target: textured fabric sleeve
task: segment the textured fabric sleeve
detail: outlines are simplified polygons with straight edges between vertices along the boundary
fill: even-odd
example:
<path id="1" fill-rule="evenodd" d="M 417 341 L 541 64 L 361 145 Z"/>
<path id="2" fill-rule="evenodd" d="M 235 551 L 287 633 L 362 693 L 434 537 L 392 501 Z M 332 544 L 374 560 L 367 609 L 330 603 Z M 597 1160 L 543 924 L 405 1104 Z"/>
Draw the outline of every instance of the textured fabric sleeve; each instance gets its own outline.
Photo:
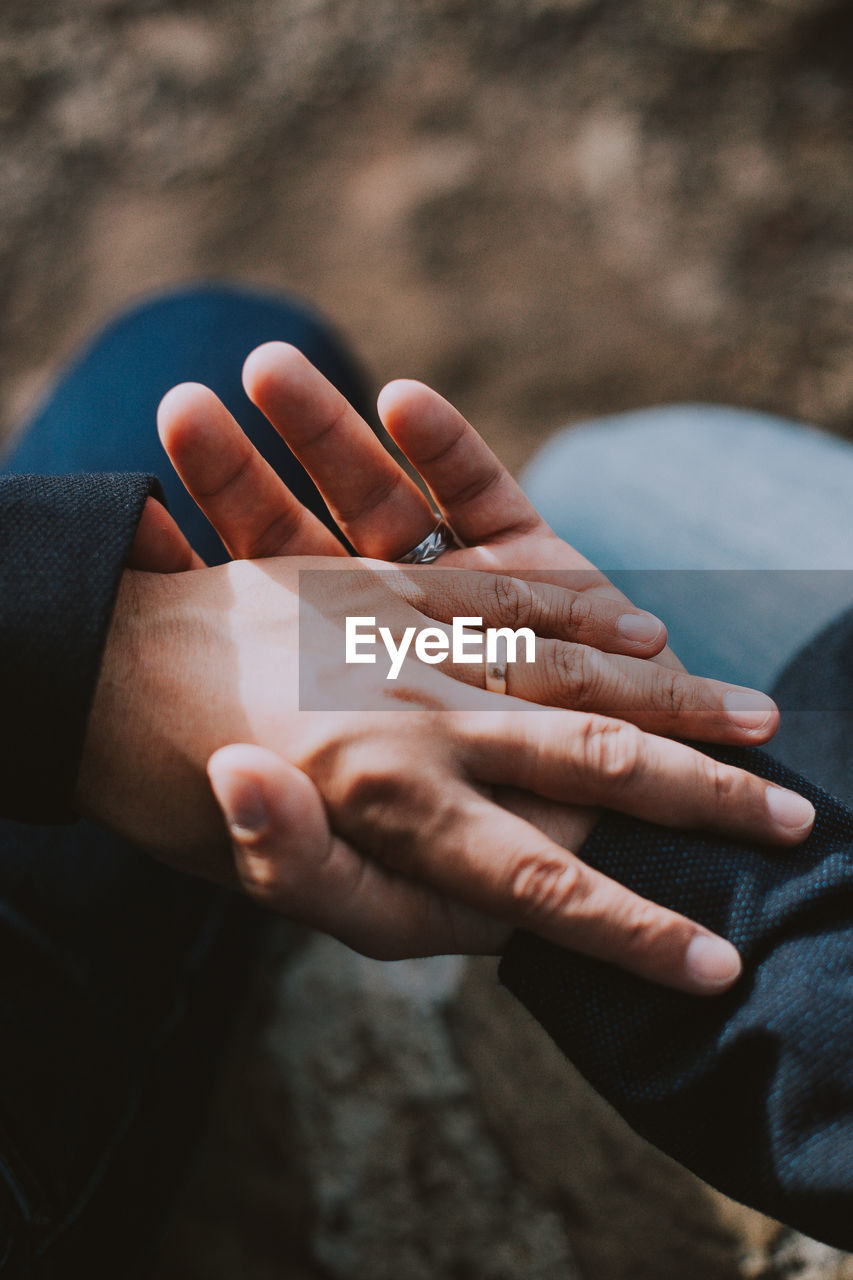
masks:
<path id="1" fill-rule="evenodd" d="M 641 1135 L 728 1195 L 842 1249 L 853 1250 L 853 812 L 758 751 L 716 750 L 710 753 L 803 793 L 816 805 L 817 821 L 810 839 L 797 849 L 752 848 L 711 835 L 685 833 L 613 815 L 606 816 L 582 850 L 585 861 L 644 895 L 696 919 L 730 939 L 742 952 L 746 973 L 730 992 L 715 998 L 692 997 L 659 987 L 607 964 L 566 951 L 530 935 L 515 934 L 501 962 L 500 978 L 538 1019 L 587 1079 Z"/>
<path id="2" fill-rule="evenodd" d="M 0 476 L 0 693 L 3 710 L 3 730 L 0 748 L 0 817 L 42 823 L 68 822 L 74 818 L 72 801 L 87 719 L 119 579 L 146 497 L 160 488 L 152 477 L 130 474 L 47 476 Z"/>

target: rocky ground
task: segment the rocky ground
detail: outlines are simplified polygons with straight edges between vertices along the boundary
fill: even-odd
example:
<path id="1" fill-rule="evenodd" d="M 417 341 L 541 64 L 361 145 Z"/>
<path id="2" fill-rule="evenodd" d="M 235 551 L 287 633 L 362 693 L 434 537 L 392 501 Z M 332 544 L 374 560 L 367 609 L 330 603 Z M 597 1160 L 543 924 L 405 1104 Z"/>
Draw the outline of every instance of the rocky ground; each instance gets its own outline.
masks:
<path id="1" fill-rule="evenodd" d="M 565 1061 L 519 1005 L 496 983 L 494 962 L 450 958 L 382 964 L 362 959 L 330 939 L 316 937 L 285 964 L 273 956 L 221 1091 L 208 1138 L 158 1266 L 157 1280 L 399 1280 L 685 1280 L 853 1280 L 853 1260 L 728 1201 L 638 1138 Z"/>
<path id="2" fill-rule="evenodd" d="M 297 290 L 323 306 L 352 337 L 377 382 L 404 374 L 428 379 L 458 403 L 514 468 L 560 423 L 641 404 L 688 397 L 771 409 L 853 435 L 853 99 L 850 82 L 853 10 L 845 0 L 213 0 L 4 0 L 0 14 L 0 432 L 12 432 L 73 344 L 123 301 L 175 280 L 215 275 Z M 158 1276 L 207 1280 L 560 1277 L 569 1280 L 853 1276 L 850 1262 L 730 1206 L 631 1136 L 570 1072 L 494 982 L 492 968 L 444 962 L 382 969 L 314 938 L 291 967 L 274 961 L 224 1090 L 213 1131 Z"/>

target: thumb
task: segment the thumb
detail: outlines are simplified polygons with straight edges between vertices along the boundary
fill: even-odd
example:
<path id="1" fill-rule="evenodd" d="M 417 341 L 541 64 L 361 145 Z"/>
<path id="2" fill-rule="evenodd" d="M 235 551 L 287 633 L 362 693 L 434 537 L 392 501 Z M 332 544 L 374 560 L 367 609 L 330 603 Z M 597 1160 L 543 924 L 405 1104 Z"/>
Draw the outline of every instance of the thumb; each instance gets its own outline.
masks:
<path id="1" fill-rule="evenodd" d="M 236 868 L 243 887 L 252 895 L 284 911 L 294 910 L 305 892 L 305 870 L 313 863 L 319 863 L 332 838 L 321 797 L 309 778 L 300 770 L 268 749 L 251 745 L 227 745 L 210 757 L 207 768 L 211 785 L 230 832 Z M 301 867 L 301 877 L 293 875 Z"/>
<path id="2" fill-rule="evenodd" d="M 193 549 L 173 518 L 160 501 L 150 495 L 145 502 L 132 544 L 128 561 L 128 568 L 160 573 L 174 573 L 204 567 L 204 562 Z"/>
<path id="3" fill-rule="evenodd" d="M 248 745 L 231 745 L 216 751 L 207 764 L 212 788 L 229 828 L 236 870 L 244 888 L 253 899 L 277 912 L 333 936 L 364 955 L 384 959 L 462 952 L 473 954 L 495 952 L 508 933 L 508 926 L 449 900 L 426 884 L 413 882 L 372 861 L 331 831 L 321 796 L 305 773 L 267 749 Z"/>

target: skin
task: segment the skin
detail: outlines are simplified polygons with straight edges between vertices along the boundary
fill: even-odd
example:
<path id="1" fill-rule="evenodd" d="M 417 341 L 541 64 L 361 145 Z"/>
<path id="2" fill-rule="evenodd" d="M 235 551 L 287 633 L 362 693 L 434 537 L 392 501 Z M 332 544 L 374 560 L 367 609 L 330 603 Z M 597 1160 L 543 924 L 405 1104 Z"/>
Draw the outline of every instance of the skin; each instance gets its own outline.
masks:
<path id="1" fill-rule="evenodd" d="M 135 554 L 156 547 L 160 572 L 129 572 L 122 586 L 91 720 L 79 790 L 82 807 L 184 868 L 224 880 L 235 875 L 250 894 L 375 956 L 496 950 L 518 924 L 683 990 L 713 992 L 731 984 L 740 969 L 736 951 L 701 928 L 628 892 L 585 866 L 577 854 L 601 805 L 680 826 L 706 826 L 785 846 L 805 838 L 814 818 L 808 802 L 596 708 L 596 700 L 634 699 L 622 710 L 664 732 L 689 732 L 722 741 L 762 742 L 775 730 L 777 713 L 770 700 L 754 701 L 740 723 L 726 712 L 725 691 L 685 676 L 664 648 L 663 627 L 638 644 L 619 634 L 613 619 L 638 614 L 588 563 L 547 529 L 468 423 L 422 384 L 395 383 L 379 399 L 387 428 L 420 469 L 437 503 L 469 546 L 442 558 L 442 567 L 513 572 L 512 600 L 527 612 L 538 602 L 542 642 L 635 665 L 606 679 L 586 655 L 572 693 L 573 709 L 527 710 L 520 699 L 486 693 L 436 669 L 410 663 L 395 695 L 408 701 L 405 712 L 300 712 L 286 672 L 295 670 L 296 556 L 326 556 L 335 569 L 351 564 L 332 535 L 298 505 L 209 390 L 191 385 L 173 389 L 160 408 L 161 437 L 189 489 L 239 558 L 223 569 L 178 573 L 194 564 L 193 553 L 155 512 Z M 268 343 L 246 361 L 246 389 L 311 470 L 349 538 L 360 552 L 393 557 L 414 544 L 435 522 L 429 503 L 322 378 L 293 348 Z M 404 605 L 439 619 L 451 604 L 425 569 L 391 576 L 417 586 Z M 554 660 L 552 678 L 526 692 L 542 701 L 560 701 L 567 663 Z M 231 855 L 205 779 L 205 766 L 231 832 Z M 563 614 L 534 580 L 562 588 Z"/>
<path id="2" fill-rule="evenodd" d="M 721 765 L 680 743 L 592 713 L 540 708 L 487 692 L 410 661 L 396 684 L 383 692 L 388 711 L 301 711 L 295 658 L 298 639 L 299 569 L 314 561 L 289 557 L 170 575 L 130 572 L 124 577 L 90 721 L 78 796 L 83 811 L 184 870 L 228 881 L 233 866 L 204 774 L 207 762 L 238 837 L 237 874 L 246 889 L 268 905 L 302 915 L 293 869 L 270 815 L 295 812 L 289 833 L 307 816 L 316 829 L 322 796 L 325 875 L 349 887 L 335 931 L 362 950 L 384 958 L 435 951 L 491 951 L 518 926 L 689 990 L 719 985 L 719 971 L 690 968 L 691 943 L 707 931 L 640 898 L 586 866 L 574 853 L 590 828 L 589 807 L 603 804 L 645 818 L 666 810 L 672 825 L 710 827 L 750 839 L 792 843 L 800 833 L 779 823 L 768 805 L 768 785 L 753 775 Z M 244 753 L 265 748 L 259 787 L 244 754 L 237 786 L 222 781 L 222 748 L 239 735 Z M 321 655 L 337 649 L 346 598 L 332 601 L 315 645 Z M 314 785 L 310 791 L 278 764 L 280 758 Z M 265 840 L 274 830 L 279 856 L 269 857 Z M 278 777 L 285 778 L 284 798 L 274 795 Z"/>

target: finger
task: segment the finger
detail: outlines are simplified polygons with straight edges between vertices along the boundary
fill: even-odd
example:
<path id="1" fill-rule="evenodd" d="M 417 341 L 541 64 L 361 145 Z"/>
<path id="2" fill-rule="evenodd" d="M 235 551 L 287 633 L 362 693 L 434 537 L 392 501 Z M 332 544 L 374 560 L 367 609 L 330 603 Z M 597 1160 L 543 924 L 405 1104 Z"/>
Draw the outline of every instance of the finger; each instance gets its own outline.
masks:
<path id="1" fill-rule="evenodd" d="M 512 540 L 512 575 L 567 586 L 594 598 L 614 602 L 622 615 L 638 616 L 643 614 L 584 557 L 561 541 L 554 565 L 543 562 L 542 537 L 554 537 L 515 480 L 467 420 L 434 390 L 417 381 L 399 380 L 387 385 L 379 395 L 378 408 L 383 425 L 428 485 L 438 507 L 466 547 L 466 564 L 492 571 L 508 568 L 501 543 Z M 681 670 L 681 665 L 665 644 L 665 631 L 662 644 L 651 643 L 647 656 L 654 654 L 659 664 Z M 429 527 L 424 523 L 419 536 L 424 537 Z M 616 651 L 628 652 L 624 645 Z"/>
<path id="2" fill-rule="evenodd" d="M 592 869 L 521 818 L 500 808 L 472 790 L 447 784 L 437 800 L 429 788 L 407 792 L 405 805 L 385 811 L 384 829 L 376 853 L 407 878 L 429 878 L 442 893 L 467 901 L 473 909 L 531 930 L 552 941 L 621 966 L 648 979 L 697 994 L 716 994 L 731 984 L 741 972 L 737 950 L 702 927 L 665 908 L 654 905 Z M 362 781 L 363 806 L 353 805 L 338 818 L 367 843 L 376 843 L 376 785 L 386 788 L 388 780 L 374 777 Z"/>
<path id="3" fill-rule="evenodd" d="M 715 830 L 756 842 L 798 844 L 810 833 L 814 820 L 814 808 L 804 797 L 739 768 L 722 763 L 682 743 L 649 734 L 623 721 L 578 712 L 545 710 L 524 714 L 521 703 L 501 714 L 456 716 L 456 727 L 472 777 L 491 784 L 513 785 L 557 801 L 606 807 L 670 827 Z"/>
<path id="4" fill-rule="evenodd" d="M 261 558 L 277 555 L 346 555 L 345 549 L 321 521 L 290 493 L 286 485 L 249 440 L 227 409 L 211 390 L 199 384 L 185 383 L 170 390 L 159 405 L 157 420 L 160 439 L 184 485 L 216 530 L 233 558 Z"/>
<path id="5" fill-rule="evenodd" d="M 175 573 L 205 567 L 204 562 L 193 549 L 173 518 L 160 501 L 153 497 L 147 497 L 131 547 L 127 567 L 133 569 L 161 573 Z"/>
<path id="6" fill-rule="evenodd" d="M 379 415 L 387 431 L 427 484 L 437 505 L 465 547 L 466 565 L 489 571 L 512 569 L 513 575 L 566 586 L 618 602 L 632 611 L 639 612 L 585 557 L 554 536 L 511 475 L 466 419 L 434 390 L 416 381 L 398 380 L 385 386 L 378 399 Z M 677 670 L 683 666 L 667 647 L 656 651 L 655 662 Z M 556 541 L 554 565 L 543 562 L 542 536 Z M 425 536 L 431 527 L 425 520 L 414 533 L 412 545 Z M 508 567 L 501 542 L 512 543 L 512 564 Z"/>
<path id="7" fill-rule="evenodd" d="M 478 617 L 485 627 L 530 628 L 538 636 L 573 641 L 610 652 L 629 654 L 646 658 L 658 653 L 666 644 L 666 628 L 660 620 L 624 601 L 530 581 L 504 574 L 451 569 L 399 568 L 388 576 L 388 582 L 425 615 L 450 624 L 455 618 Z"/>
<path id="8" fill-rule="evenodd" d="M 314 480 L 337 524 L 360 554 L 391 561 L 408 552 L 435 525 L 435 516 L 422 492 L 384 448 L 370 428 L 336 388 L 296 348 L 281 342 L 269 342 L 251 353 L 244 366 L 244 385 L 249 398 L 261 409 Z"/>
<path id="9" fill-rule="evenodd" d="M 473 545 L 512 535 L 520 536 L 545 527 L 544 522 L 507 470 L 465 418 L 435 391 L 421 383 L 409 380 L 397 380 L 387 385 L 379 395 L 378 409 L 383 425 L 425 481 L 444 515 L 463 542 Z"/>
<path id="10" fill-rule="evenodd" d="M 778 729 L 779 714 L 774 702 L 761 692 L 699 677 L 643 660 L 665 641 L 665 628 L 656 618 L 604 597 L 578 593 L 498 574 L 413 569 L 393 571 L 386 581 L 420 612 L 422 628 L 431 617 L 442 623 L 447 656 L 438 669 L 446 676 L 483 688 L 485 651 L 484 633 L 474 629 L 480 620 L 487 629 L 534 632 L 535 636 L 505 636 L 507 692 L 514 697 L 541 704 L 623 718 L 648 731 L 715 742 L 750 744 L 766 742 Z M 464 637 L 450 629 L 468 618 L 471 622 Z M 631 642 L 630 631 L 635 629 L 653 640 Z M 571 643 L 543 637 L 575 637 Z M 643 658 L 625 653 L 631 648 Z M 629 637 L 621 634 L 627 622 Z"/>
<path id="11" fill-rule="evenodd" d="M 525 644 L 517 645 L 517 659 L 506 664 L 507 694 L 530 702 L 621 719 L 651 733 L 710 742 L 752 745 L 766 742 L 779 728 L 779 711 L 772 699 L 759 691 L 698 677 L 637 658 L 604 652 L 592 646 L 549 640 L 536 640 L 534 661 L 525 662 Z M 454 668 L 457 678 L 484 683 L 483 668 L 479 666 Z"/>
<path id="12" fill-rule="evenodd" d="M 243 887 L 255 900 L 294 920 L 330 934 L 361 953 L 380 960 L 446 953 L 483 954 L 496 952 L 509 936 L 507 926 L 445 897 L 426 885 L 407 881 L 367 858 L 331 832 L 321 797 L 307 775 L 269 751 L 255 746 L 233 745 L 218 750 L 207 763 L 211 784 L 230 830 L 236 866 Z"/>
<path id="13" fill-rule="evenodd" d="M 265 413 L 313 478 L 338 524 L 361 555 L 393 560 L 419 542 L 434 525 L 434 512 L 421 493 L 380 444 L 371 430 L 344 398 L 296 348 L 282 343 L 268 343 L 251 353 L 244 367 L 244 383 L 249 396 Z M 665 629 L 650 615 L 633 607 L 582 556 L 576 556 L 583 590 L 599 586 L 598 603 L 610 609 L 619 631 L 605 642 L 592 625 L 585 630 L 591 643 L 648 656 L 659 653 L 665 643 Z M 544 528 L 543 523 L 506 472 L 504 481 L 523 502 L 525 511 L 533 513 L 529 528 Z M 468 430 L 497 466 L 496 460 L 470 426 Z M 450 412 L 455 413 L 439 396 L 434 398 Z M 496 493 L 496 501 L 503 502 L 507 495 Z M 585 613 L 593 619 L 597 616 L 591 607 Z"/>
<path id="14" fill-rule="evenodd" d="M 537 828 L 551 840 L 567 850 L 579 849 L 594 829 L 598 816 L 596 810 L 575 805 L 568 805 L 543 799 L 528 792 L 512 787 L 493 787 L 490 791 L 495 802 Z"/>
<path id="15" fill-rule="evenodd" d="M 376 686 L 377 696 L 411 698 L 417 689 L 422 697 L 449 710 L 480 709 L 485 705 L 477 695 L 485 695 L 491 709 L 499 709 L 499 698 L 508 697 L 550 708 L 562 708 L 625 721 L 650 734 L 692 739 L 702 742 L 747 746 L 763 744 L 776 733 L 780 716 L 774 701 L 759 691 L 675 672 L 651 662 L 600 653 L 587 647 L 551 641 L 536 641 L 536 660 L 508 662 L 503 668 L 507 687 L 503 694 L 486 692 L 485 667 L 491 665 L 482 632 L 467 629 L 458 661 L 453 660 L 454 637 L 451 628 L 416 614 L 417 628 L 407 616 L 387 628 L 395 644 L 405 652 L 404 659 L 388 660 L 390 686 Z M 365 706 L 363 685 L 358 685 L 356 706 Z M 425 662 L 433 684 L 419 678 Z M 417 633 L 413 642 L 403 636 L 407 628 Z"/>

